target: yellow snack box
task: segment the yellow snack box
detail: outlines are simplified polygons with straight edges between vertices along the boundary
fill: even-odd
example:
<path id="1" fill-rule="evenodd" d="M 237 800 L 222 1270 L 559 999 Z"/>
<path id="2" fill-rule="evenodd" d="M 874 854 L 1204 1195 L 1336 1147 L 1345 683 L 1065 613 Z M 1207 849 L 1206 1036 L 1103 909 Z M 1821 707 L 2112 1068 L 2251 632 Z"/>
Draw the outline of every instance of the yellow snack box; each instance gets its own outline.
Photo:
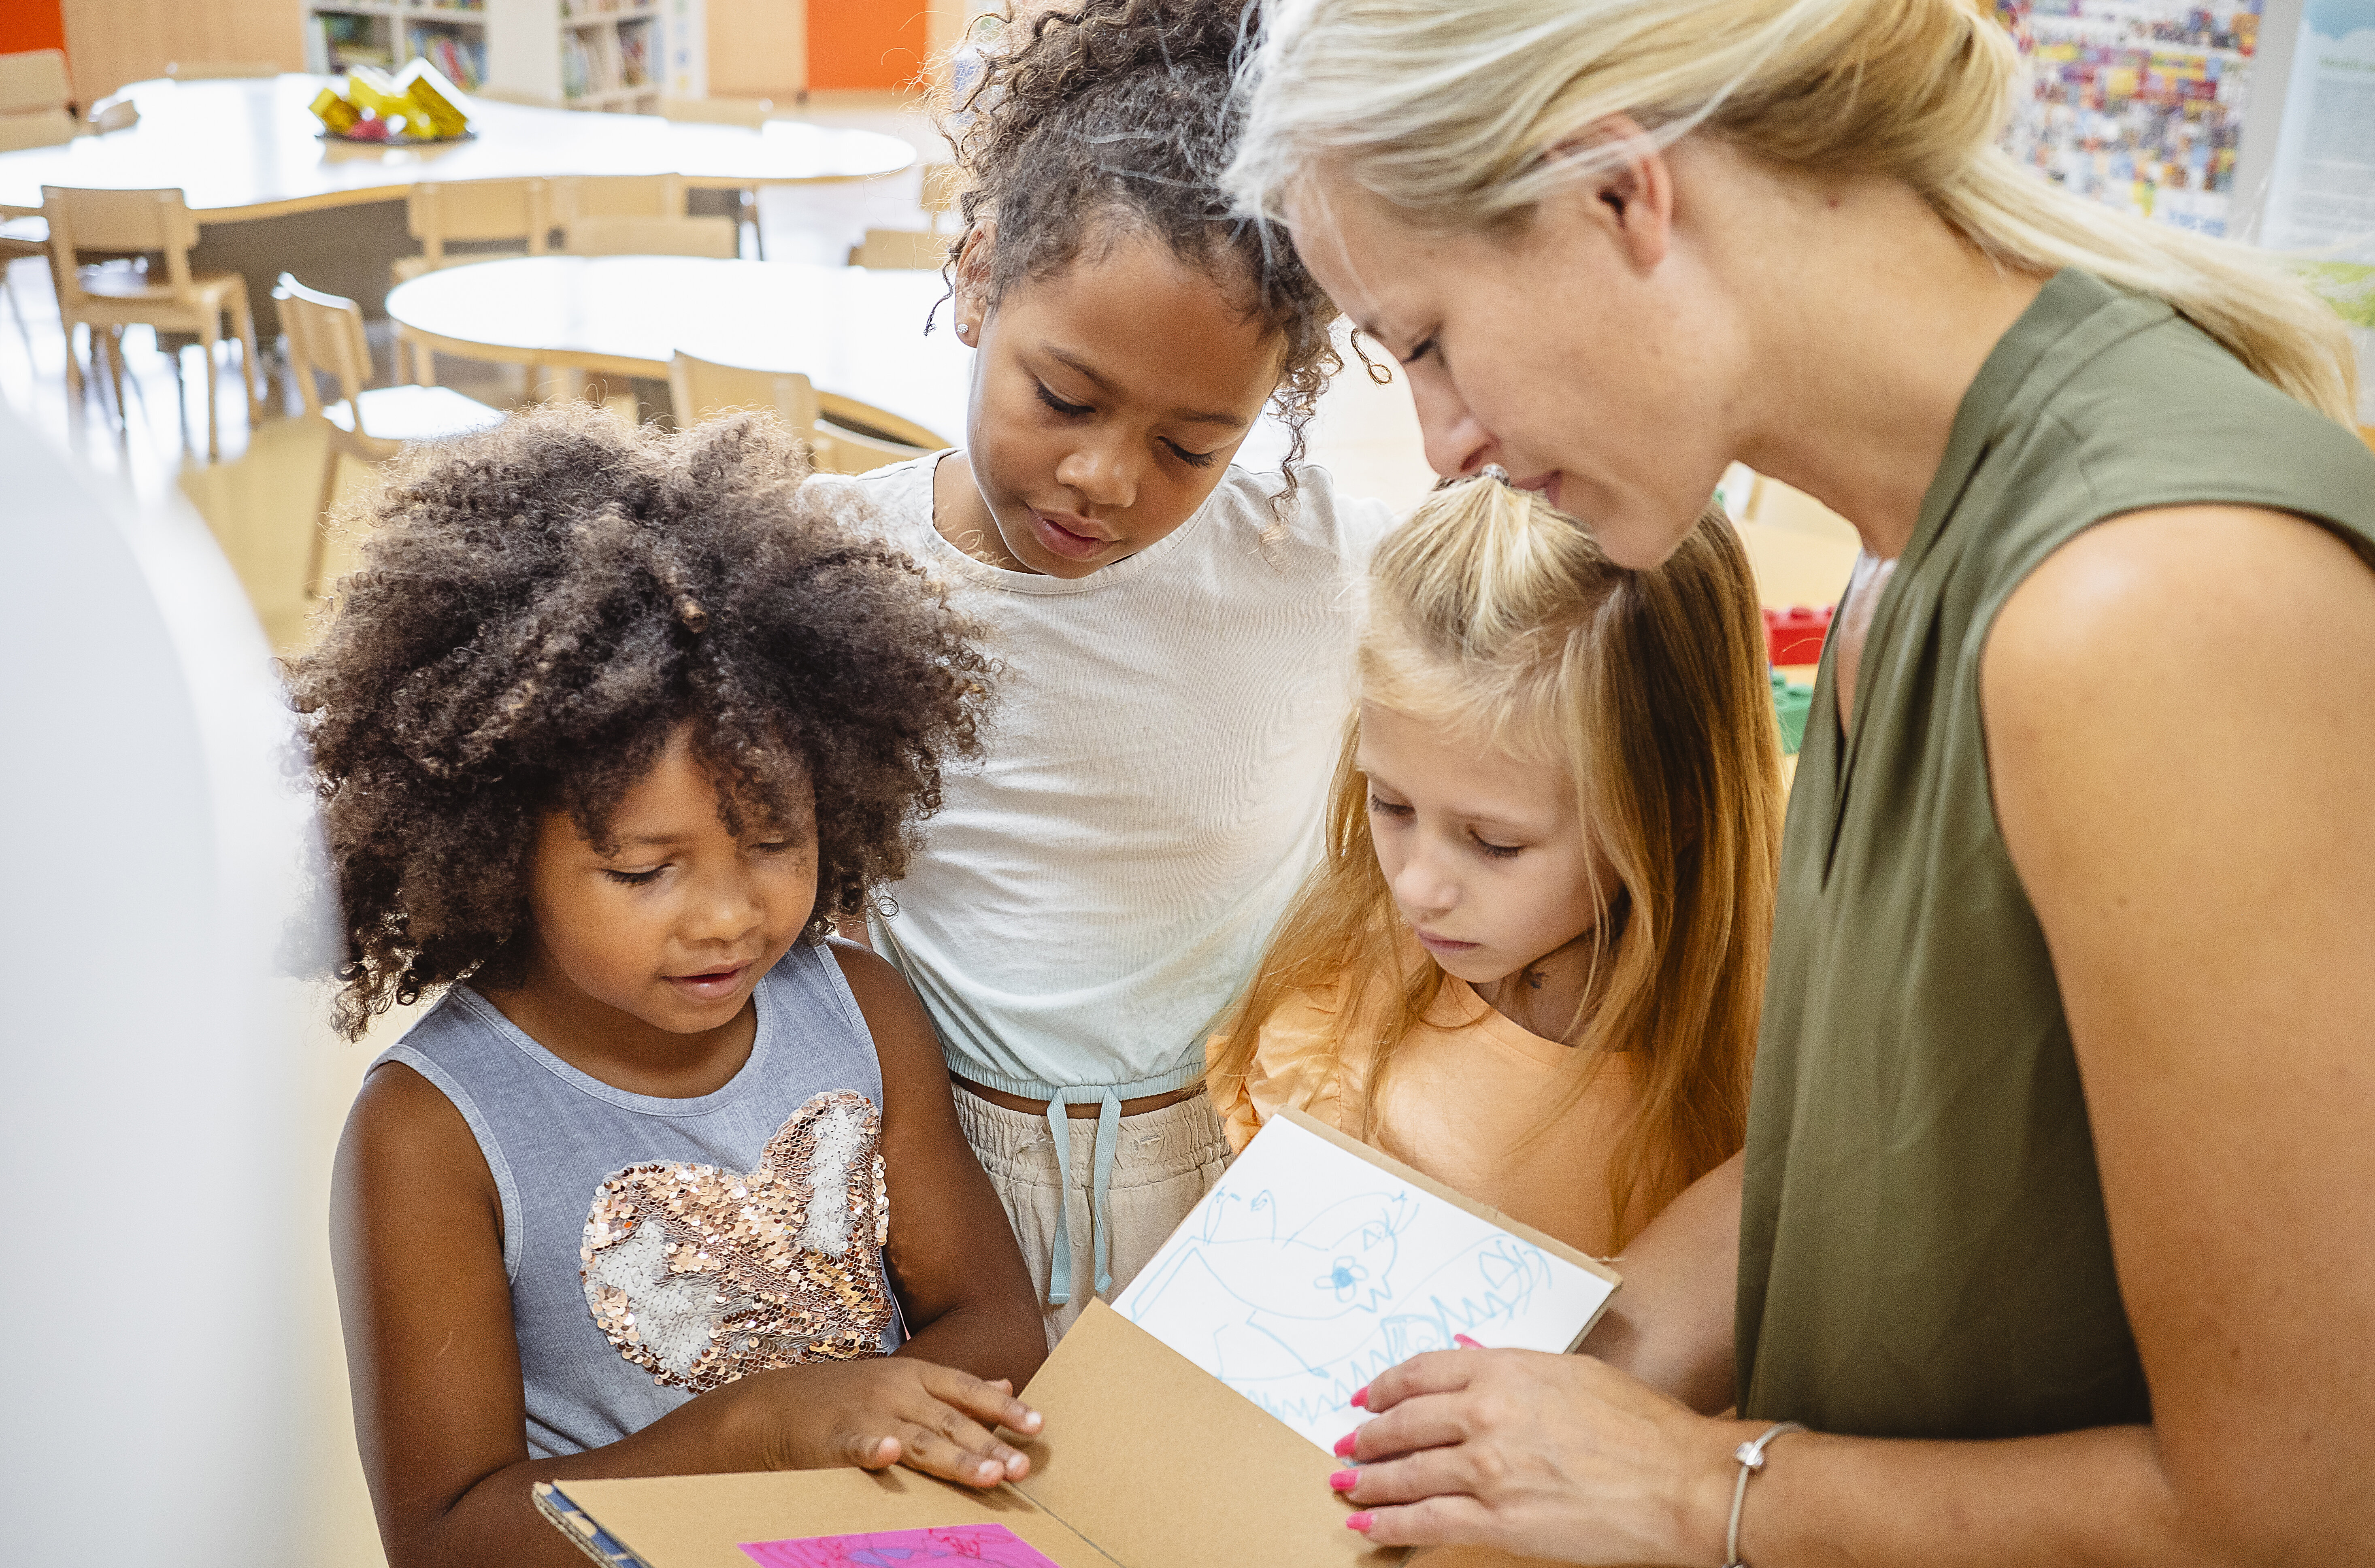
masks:
<path id="1" fill-rule="evenodd" d="M 359 111 L 368 111 L 387 125 L 391 136 L 409 131 L 418 136 L 429 130 L 424 111 L 385 74 L 368 67 L 355 67 L 349 75 L 347 99 Z"/>
<path id="2" fill-rule="evenodd" d="M 339 96 L 335 89 L 325 88 L 310 104 L 311 110 L 331 133 L 343 135 L 358 123 L 360 117 L 356 108 Z"/>
<path id="3" fill-rule="evenodd" d="M 464 95 L 426 58 L 414 58 L 396 78 L 396 84 L 415 109 L 414 134 L 431 133 L 440 138 L 458 137 L 469 131 L 468 118 L 455 102 Z"/>

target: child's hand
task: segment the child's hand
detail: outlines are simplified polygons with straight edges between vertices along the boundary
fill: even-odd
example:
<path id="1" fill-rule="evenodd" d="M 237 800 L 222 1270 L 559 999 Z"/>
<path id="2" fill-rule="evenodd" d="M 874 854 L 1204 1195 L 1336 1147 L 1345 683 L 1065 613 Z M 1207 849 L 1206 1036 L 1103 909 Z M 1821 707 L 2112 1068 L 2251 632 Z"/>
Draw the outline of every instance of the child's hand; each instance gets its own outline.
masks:
<path id="1" fill-rule="evenodd" d="M 962 1484 L 987 1489 L 1028 1474 L 1029 1458 L 995 1437 L 989 1428 L 1001 1424 L 1021 1433 L 1036 1433 L 1043 1418 L 1013 1397 L 1009 1380 L 985 1381 L 957 1370 L 905 1356 L 809 1365 L 743 1379 L 762 1427 L 762 1448 L 773 1468 L 817 1468 L 850 1465 L 878 1470 L 897 1463 Z"/>

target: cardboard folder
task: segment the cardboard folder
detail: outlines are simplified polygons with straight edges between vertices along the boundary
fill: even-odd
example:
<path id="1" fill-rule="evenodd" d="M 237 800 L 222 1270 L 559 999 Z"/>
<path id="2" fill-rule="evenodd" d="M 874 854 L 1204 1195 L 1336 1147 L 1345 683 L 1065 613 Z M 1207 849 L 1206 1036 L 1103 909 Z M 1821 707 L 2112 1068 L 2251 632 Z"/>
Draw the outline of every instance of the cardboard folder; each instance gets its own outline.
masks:
<path id="1" fill-rule="evenodd" d="M 1045 1418 L 1040 1438 L 1006 1437 L 1032 1459 L 1028 1477 L 985 1493 L 898 1468 L 876 1474 L 851 1469 L 639 1480 L 573 1480 L 537 1487 L 538 1506 L 592 1558 L 616 1568 L 752 1568 L 738 1543 L 976 1524 L 1000 1524 L 1063 1568 L 1377 1568 L 1406 1559 L 1408 1549 L 1379 1549 L 1343 1524 L 1353 1506 L 1326 1483 L 1341 1462 L 1102 1302 L 1093 1300 L 1022 1395 Z M 1613 1282 L 1605 1267 L 1294 1112 L 1282 1114 L 1391 1175 Z"/>
<path id="2" fill-rule="evenodd" d="M 1342 1523 L 1352 1508 L 1326 1485 L 1338 1462 L 1105 1305 L 1093 1300 L 1022 1397 L 1044 1415 L 1043 1439 L 1010 1437 L 1033 1461 L 1025 1480 L 983 1493 L 897 1468 L 879 1474 L 846 1469 L 750 1475 L 567 1481 L 538 1489 L 539 1506 L 598 1561 L 633 1568 L 752 1568 L 737 1543 L 974 1523 L 999 1523 L 1065 1568 L 1377 1568 L 1403 1560 L 1407 1551 L 1374 1548 Z M 619 1549 L 606 1552 L 565 1516 L 571 1503 Z"/>

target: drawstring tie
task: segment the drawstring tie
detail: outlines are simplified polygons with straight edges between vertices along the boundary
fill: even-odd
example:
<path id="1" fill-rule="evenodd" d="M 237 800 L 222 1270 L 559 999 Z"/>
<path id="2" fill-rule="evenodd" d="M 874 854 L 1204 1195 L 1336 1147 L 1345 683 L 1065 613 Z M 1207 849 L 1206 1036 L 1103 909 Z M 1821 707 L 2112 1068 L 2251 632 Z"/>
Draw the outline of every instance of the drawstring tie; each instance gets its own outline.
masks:
<path id="1" fill-rule="evenodd" d="M 1050 1305 L 1065 1305 L 1071 1298 L 1075 1280 L 1069 1230 L 1072 1198 L 1068 1106 L 1095 1100 L 1100 1104 L 1092 1157 L 1091 1223 L 1095 1294 L 1104 1295 L 1111 1291 L 1109 1197 L 1117 1141 L 1121 1102 L 1113 1088 L 1060 1091 L 1047 1100 L 1046 1119 L 1056 1149 L 1059 1173 L 1059 1203 L 1051 1262 Z"/>

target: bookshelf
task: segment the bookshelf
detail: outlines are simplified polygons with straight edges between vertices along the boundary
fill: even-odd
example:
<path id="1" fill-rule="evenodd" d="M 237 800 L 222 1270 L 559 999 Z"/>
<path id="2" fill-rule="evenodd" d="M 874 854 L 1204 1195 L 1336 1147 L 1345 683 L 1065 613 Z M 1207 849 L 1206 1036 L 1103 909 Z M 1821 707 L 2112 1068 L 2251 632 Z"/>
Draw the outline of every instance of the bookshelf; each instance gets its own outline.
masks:
<path id="1" fill-rule="evenodd" d="M 308 65 L 314 71 L 336 74 L 360 65 L 395 69 L 415 56 L 426 57 L 467 91 L 491 87 L 549 99 L 573 109 L 656 114 L 662 96 L 697 98 L 707 93 L 703 0 L 306 0 Z"/>
<path id="2" fill-rule="evenodd" d="M 661 88 L 663 27 L 659 5 L 621 0 L 606 6 L 597 0 L 561 0 L 560 40 L 562 100 L 571 107 L 656 113 Z"/>
<path id="3" fill-rule="evenodd" d="M 486 84 L 488 16 L 483 5 L 455 0 L 308 0 L 306 46 L 308 69 L 332 75 L 360 65 L 393 70 L 414 57 L 427 58 L 458 86 L 470 90 Z"/>

